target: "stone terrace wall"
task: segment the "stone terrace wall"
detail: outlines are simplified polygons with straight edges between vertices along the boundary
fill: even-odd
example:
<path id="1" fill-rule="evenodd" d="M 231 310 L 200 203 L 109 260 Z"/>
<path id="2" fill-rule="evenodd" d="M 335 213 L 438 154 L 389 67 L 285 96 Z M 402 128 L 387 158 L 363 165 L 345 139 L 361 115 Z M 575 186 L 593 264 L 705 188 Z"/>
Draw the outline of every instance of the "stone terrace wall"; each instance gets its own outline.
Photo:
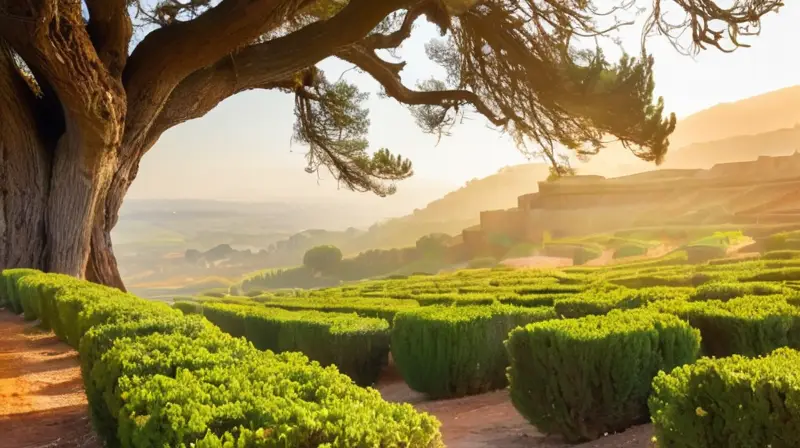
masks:
<path id="1" fill-rule="evenodd" d="M 469 253 L 491 253 L 490 235 L 503 234 L 520 241 L 539 242 L 544 232 L 565 236 L 607 232 L 642 226 L 743 223 L 800 221 L 800 215 L 795 211 L 800 210 L 800 152 L 784 157 L 760 157 L 755 161 L 719 164 L 707 170 L 657 170 L 609 179 L 599 176 L 576 176 L 552 182 L 539 182 L 539 192 L 518 196 L 518 209 L 481 212 L 481 225 L 464 232 L 464 243 Z"/>

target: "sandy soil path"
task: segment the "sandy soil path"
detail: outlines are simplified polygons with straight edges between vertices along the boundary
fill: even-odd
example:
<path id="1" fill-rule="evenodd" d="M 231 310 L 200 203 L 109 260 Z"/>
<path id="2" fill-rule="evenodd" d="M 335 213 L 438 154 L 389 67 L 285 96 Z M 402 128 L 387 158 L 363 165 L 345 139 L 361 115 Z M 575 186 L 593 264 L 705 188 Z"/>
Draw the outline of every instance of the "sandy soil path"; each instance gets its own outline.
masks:
<path id="1" fill-rule="evenodd" d="M 76 352 L 56 339 L 52 333 L 40 331 L 33 323 L 26 323 L 20 317 L 0 309 L 0 448 L 100 448 L 100 443 L 92 432 Z M 431 401 L 410 389 L 391 366 L 385 373 L 378 387 L 385 399 L 396 402 L 404 401 L 412 404 L 418 409 L 435 415 L 442 423 L 442 432 L 446 445 L 451 448 L 650 448 L 649 441 L 652 435 L 649 425 L 633 428 L 621 434 L 613 435 L 583 445 L 567 445 L 559 437 L 542 435 L 514 409 L 505 390 L 461 399 Z"/>
<path id="2" fill-rule="evenodd" d="M 52 333 L 39 330 L 33 323 L 25 322 L 18 316 L 0 308 L 0 445 L 4 448 L 49 448 L 53 447 L 96 448 L 101 447 L 92 431 L 76 352 L 66 345 L 58 341 Z"/>
<path id="3" fill-rule="evenodd" d="M 396 402 L 408 402 L 420 410 L 436 416 L 442 423 L 441 429 L 445 444 L 449 448 L 651 448 L 652 429 L 650 425 L 644 425 L 632 428 L 620 434 L 611 435 L 592 442 L 576 445 L 566 444 L 561 437 L 544 435 L 526 421 L 511 404 L 507 391 L 500 391 L 474 396 L 455 399 L 431 401 L 421 394 L 410 389 L 394 369 L 390 366 L 384 374 L 377 387 L 386 400 Z"/>

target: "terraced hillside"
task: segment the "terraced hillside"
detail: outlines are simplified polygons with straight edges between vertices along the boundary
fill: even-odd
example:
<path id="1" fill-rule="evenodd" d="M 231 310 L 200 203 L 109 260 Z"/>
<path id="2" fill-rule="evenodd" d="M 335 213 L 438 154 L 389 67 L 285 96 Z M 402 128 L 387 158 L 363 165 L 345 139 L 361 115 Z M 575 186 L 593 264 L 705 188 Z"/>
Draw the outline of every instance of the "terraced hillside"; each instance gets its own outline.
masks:
<path id="1" fill-rule="evenodd" d="M 751 226 L 800 224 L 800 153 L 784 157 L 759 157 L 756 161 L 718 164 L 707 170 L 661 170 L 608 179 L 598 176 L 577 176 L 552 182 L 540 182 L 538 192 L 520 196 L 517 208 L 482 212 L 479 225 L 466 229 L 462 233 L 466 253 L 474 257 L 497 253 L 498 241 L 508 241 L 508 246 L 524 242 L 540 243 L 546 233 L 566 237 L 615 232 L 640 228 L 663 228 L 673 226 Z"/>

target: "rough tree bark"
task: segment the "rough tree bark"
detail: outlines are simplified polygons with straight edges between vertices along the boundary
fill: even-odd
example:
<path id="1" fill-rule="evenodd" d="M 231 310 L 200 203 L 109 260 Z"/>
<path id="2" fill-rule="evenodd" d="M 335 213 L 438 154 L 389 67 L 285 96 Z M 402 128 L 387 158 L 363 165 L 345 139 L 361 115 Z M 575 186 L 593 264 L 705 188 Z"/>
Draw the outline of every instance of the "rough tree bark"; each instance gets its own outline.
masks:
<path id="1" fill-rule="evenodd" d="M 0 266 L 27 266 L 45 269 L 44 247 L 45 237 L 45 213 L 49 188 L 50 157 L 38 126 L 34 110 L 35 99 L 25 81 L 15 69 L 9 50 L 0 45 Z"/>

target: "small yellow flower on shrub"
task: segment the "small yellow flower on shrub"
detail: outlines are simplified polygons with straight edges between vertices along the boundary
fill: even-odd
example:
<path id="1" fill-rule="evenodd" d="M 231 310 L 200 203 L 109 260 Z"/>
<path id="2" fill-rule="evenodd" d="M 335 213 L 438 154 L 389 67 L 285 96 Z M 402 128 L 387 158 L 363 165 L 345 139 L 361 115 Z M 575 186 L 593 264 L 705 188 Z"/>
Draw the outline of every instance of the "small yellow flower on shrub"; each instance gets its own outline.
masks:
<path id="1" fill-rule="evenodd" d="M 696 410 L 696 415 L 700 417 L 703 417 L 707 415 L 708 413 L 701 407 L 697 407 Z"/>

